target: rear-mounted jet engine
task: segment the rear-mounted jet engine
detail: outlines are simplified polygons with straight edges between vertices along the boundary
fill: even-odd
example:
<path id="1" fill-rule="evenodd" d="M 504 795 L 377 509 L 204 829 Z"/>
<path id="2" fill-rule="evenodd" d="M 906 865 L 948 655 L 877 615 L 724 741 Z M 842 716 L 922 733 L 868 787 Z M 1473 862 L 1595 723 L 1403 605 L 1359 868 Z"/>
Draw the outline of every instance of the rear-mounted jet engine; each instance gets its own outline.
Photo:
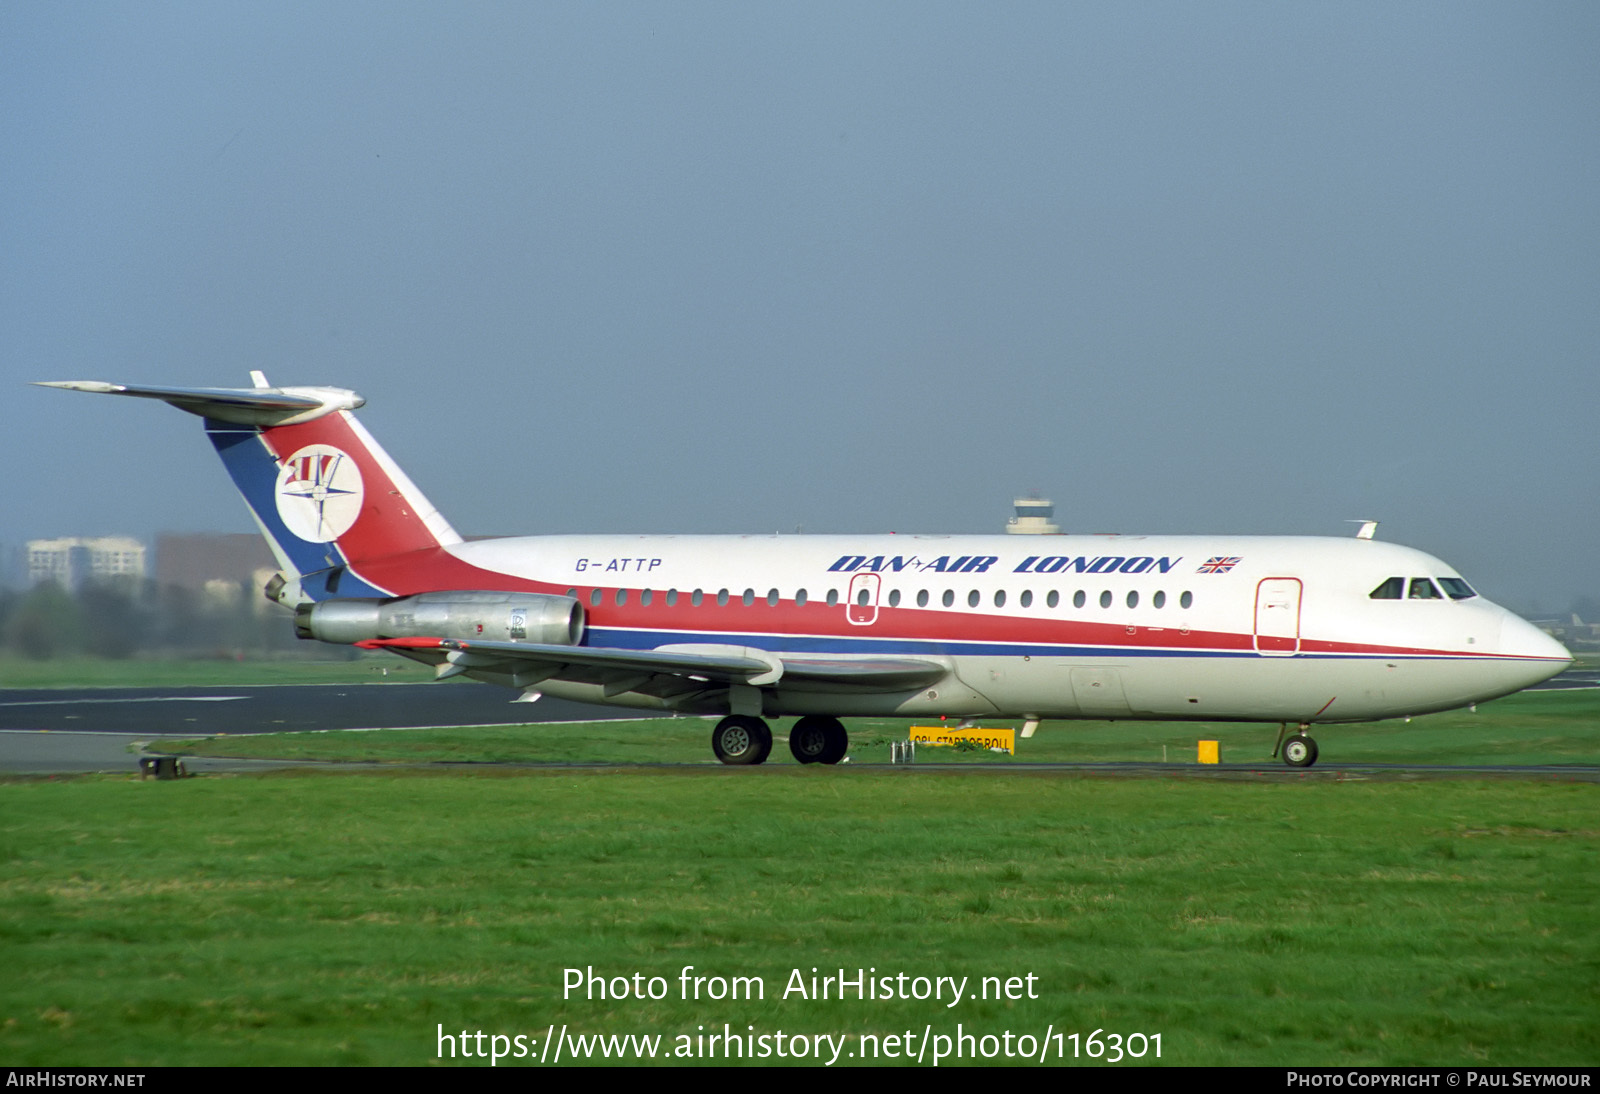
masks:
<path id="1" fill-rule="evenodd" d="M 541 594 L 482 591 L 452 591 L 424 593 L 396 599 L 354 598 L 302 604 L 295 609 L 295 628 L 298 638 L 345 644 L 381 639 L 432 637 L 457 640 L 505 641 L 577 646 L 584 634 L 585 614 L 582 605 L 573 598 Z"/>

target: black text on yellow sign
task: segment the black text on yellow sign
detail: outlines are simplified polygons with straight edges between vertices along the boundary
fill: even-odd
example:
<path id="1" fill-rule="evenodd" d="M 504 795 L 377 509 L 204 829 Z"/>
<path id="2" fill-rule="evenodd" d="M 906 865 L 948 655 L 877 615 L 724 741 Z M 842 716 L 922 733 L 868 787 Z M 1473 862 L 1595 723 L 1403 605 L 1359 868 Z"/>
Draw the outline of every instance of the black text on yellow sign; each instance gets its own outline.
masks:
<path id="1" fill-rule="evenodd" d="M 941 746 L 956 746 L 967 742 L 986 749 L 1015 754 L 1015 731 L 1010 729 L 975 728 L 954 730 L 930 726 L 911 726 L 909 732 L 909 739 L 918 745 Z"/>

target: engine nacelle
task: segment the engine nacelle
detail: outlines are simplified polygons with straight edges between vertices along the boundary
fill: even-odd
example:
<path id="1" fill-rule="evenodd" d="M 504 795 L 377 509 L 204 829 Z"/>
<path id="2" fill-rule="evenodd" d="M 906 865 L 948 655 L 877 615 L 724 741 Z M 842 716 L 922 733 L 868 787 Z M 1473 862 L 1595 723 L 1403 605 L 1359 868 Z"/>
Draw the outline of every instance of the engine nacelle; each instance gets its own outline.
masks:
<path id="1" fill-rule="evenodd" d="M 375 639 L 433 637 L 461 640 L 510 641 L 576 646 L 584 634 L 585 611 L 574 598 L 544 594 L 478 591 L 429 592 L 396 599 L 352 598 L 302 604 L 295 609 L 296 637 L 345 644 Z"/>

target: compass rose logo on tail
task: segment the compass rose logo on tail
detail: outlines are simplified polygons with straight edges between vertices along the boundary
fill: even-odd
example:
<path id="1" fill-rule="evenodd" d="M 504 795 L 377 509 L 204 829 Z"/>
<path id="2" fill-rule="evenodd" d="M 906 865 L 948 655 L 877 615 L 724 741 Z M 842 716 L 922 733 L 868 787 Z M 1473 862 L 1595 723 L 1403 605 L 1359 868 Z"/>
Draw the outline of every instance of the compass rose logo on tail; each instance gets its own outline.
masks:
<path id="1" fill-rule="evenodd" d="M 353 526 L 361 511 L 363 496 L 362 476 L 356 462 L 347 453 L 331 445 L 315 444 L 300 449 L 284 461 L 277 479 L 275 494 L 279 514 L 290 531 L 301 539 L 312 542 L 330 542 L 341 536 Z"/>

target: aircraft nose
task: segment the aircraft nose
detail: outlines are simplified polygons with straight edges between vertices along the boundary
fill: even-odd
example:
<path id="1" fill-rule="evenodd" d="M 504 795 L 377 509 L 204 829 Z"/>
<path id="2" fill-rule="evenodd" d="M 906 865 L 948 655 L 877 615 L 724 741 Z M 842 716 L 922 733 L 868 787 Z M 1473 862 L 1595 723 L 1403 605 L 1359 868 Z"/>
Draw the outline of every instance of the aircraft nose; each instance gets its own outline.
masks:
<path id="1" fill-rule="evenodd" d="M 1570 666 L 1574 657 L 1562 644 L 1540 629 L 1521 619 L 1508 613 L 1502 623 L 1499 650 L 1502 657 L 1513 658 L 1525 665 L 1526 681 L 1522 686 L 1527 687 L 1555 676 Z"/>

